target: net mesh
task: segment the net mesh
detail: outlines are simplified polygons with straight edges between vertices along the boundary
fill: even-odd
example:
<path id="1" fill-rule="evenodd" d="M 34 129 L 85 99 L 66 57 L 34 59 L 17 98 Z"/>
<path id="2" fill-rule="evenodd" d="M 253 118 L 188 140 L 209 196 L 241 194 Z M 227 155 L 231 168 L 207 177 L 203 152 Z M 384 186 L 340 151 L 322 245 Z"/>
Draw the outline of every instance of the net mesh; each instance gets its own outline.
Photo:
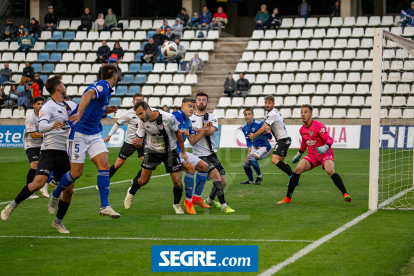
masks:
<path id="1" fill-rule="evenodd" d="M 414 42 L 388 32 L 384 31 L 384 35 L 382 57 L 382 81 L 380 135 L 379 187 L 378 202 L 381 209 L 414 209 L 413 178 L 413 171 L 414 117 Z"/>

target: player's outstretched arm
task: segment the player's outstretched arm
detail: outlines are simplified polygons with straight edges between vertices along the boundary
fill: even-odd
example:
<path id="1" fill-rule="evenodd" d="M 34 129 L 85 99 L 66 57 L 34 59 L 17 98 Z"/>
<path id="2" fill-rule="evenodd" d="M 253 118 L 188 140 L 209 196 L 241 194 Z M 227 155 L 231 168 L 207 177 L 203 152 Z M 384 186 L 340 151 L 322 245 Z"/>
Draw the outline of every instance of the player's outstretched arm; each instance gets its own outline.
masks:
<path id="1" fill-rule="evenodd" d="M 94 89 L 89 89 L 88 91 L 83 94 L 78 107 L 77 113 L 71 116 L 70 121 L 73 122 L 74 126 L 80 120 L 86 108 L 90 102 L 91 100 L 96 98 L 96 93 Z"/>
<path id="2" fill-rule="evenodd" d="M 248 136 L 251 140 L 252 141 L 257 137 L 266 132 L 266 129 L 268 125 L 267 123 L 264 123 L 261 128 L 254 133 L 250 133 Z"/>
<path id="3" fill-rule="evenodd" d="M 203 127 L 197 134 L 193 135 L 191 135 L 187 136 L 188 139 L 191 145 L 194 145 L 205 135 L 206 131 L 210 130 L 212 128 L 214 129 L 211 122 L 206 122 Z"/>

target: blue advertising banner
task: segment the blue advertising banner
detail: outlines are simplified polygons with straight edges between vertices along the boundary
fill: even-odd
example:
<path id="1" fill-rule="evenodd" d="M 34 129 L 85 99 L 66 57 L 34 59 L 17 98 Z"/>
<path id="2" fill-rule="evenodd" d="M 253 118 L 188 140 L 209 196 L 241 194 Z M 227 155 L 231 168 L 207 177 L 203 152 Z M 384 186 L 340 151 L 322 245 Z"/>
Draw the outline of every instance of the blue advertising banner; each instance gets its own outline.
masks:
<path id="1" fill-rule="evenodd" d="M 380 149 L 409 149 L 413 148 L 414 140 L 414 126 L 394 125 L 388 126 L 380 126 Z M 371 125 L 366 125 L 361 127 L 360 149 L 370 149 L 370 137 Z"/>
<path id="2" fill-rule="evenodd" d="M 151 246 L 151 266 L 152 272 L 257 272 L 259 263 L 258 254 L 258 246 L 238 246 Z"/>

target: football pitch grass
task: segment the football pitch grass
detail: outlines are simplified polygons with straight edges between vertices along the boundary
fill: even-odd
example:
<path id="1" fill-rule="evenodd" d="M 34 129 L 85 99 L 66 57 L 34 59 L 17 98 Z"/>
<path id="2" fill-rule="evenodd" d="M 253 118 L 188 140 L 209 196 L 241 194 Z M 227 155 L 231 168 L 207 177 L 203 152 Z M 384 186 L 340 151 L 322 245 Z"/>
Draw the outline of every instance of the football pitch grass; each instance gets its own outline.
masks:
<path id="1" fill-rule="evenodd" d="M 224 214 L 218 209 L 203 210 L 196 205 L 196 215 L 176 215 L 173 209 L 173 185 L 163 166 L 159 167 L 148 184 L 138 191 L 130 210 L 125 210 L 123 204 L 130 180 L 139 169 L 141 161 L 133 155 L 111 180 L 110 203 L 122 216 L 118 220 L 99 216 L 99 193 L 95 188 L 98 172 L 91 161 L 86 162 L 83 176 L 76 182 L 75 188 L 90 187 L 75 191 L 70 208 L 64 220 L 65 225 L 71 233 L 67 235 L 59 234 L 51 225 L 54 218 L 47 211 L 47 198 L 27 200 L 18 207 L 7 222 L 0 221 L 0 275 L 172 275 L 173 273 L 151 273 L 151 245 L 259 245 L 259 273 L 175 273 L 175 275 L 256 275 L 286 260 L 315 241 L 331 233 L 366 212 L 368 208 L 369 150 L 335 150 L 335 165 L 353 199 L 351 203 L 344 202 L 340 192 L 323 170 L 319 167 L 301 176 L 301 184 L 295 191 L 292 204 L 275 205 L 286 196 L 288 177 L 270 162 L 270 157 L 260 162 L 264 179 L 261 186 L 238 184 L 246 179 L 242 165 L 248 150 L 232 149 L 219 150 L 218 155 L 226 170 L 228 184 L 225 190 L 226 199 L 236 213 Z M 413 233 L 414 217 L 412 211 L 380 210 L 327 241 L 294 262 L 282 268 L 276 275 L 412 275 L 408 264 L 414 253 Z M 4 208 L 7 202 L 13 199 L 24 185 L 29 165 L 23 149 L 0 149 L 0 209 Z M 115 162 L 119 148 L 111 148 L 109 156 L 110 164 Z M 208 180 L 202 198 L 208 196 L 213 183 Z M 291 148 L 287 159 L 288 163 L 297 151 Z"/>

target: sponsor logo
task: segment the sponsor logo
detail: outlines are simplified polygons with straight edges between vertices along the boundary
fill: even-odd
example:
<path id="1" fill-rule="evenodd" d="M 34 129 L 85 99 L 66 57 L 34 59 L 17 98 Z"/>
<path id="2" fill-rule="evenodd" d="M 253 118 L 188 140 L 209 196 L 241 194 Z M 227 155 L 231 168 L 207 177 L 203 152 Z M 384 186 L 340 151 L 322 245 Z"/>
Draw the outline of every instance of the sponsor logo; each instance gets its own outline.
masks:
<path id="1" fill-rule="evenodd" d="M 39 117 L 43 117 L 46 116 L 46 112 L 43 110 L 41 110 L 39 116 Z"/>
<path id="2" fill-rule="evenodd" d="M 58 110 L 58 113 L 62 113 L 62 111 L 60 110 Z"/>
<path id="3" fill-rule="evenodd" d="M 288 140 L 284 143 L 287 145 L 291 144 L 291 142 L 292 141 Z"/>
<path id="4" fill-rule="evenodd" d="M 313 140 L 309 140 L 306 142 L 308 146 L 312 146 L 315 145 L 317 141 Z"/>

